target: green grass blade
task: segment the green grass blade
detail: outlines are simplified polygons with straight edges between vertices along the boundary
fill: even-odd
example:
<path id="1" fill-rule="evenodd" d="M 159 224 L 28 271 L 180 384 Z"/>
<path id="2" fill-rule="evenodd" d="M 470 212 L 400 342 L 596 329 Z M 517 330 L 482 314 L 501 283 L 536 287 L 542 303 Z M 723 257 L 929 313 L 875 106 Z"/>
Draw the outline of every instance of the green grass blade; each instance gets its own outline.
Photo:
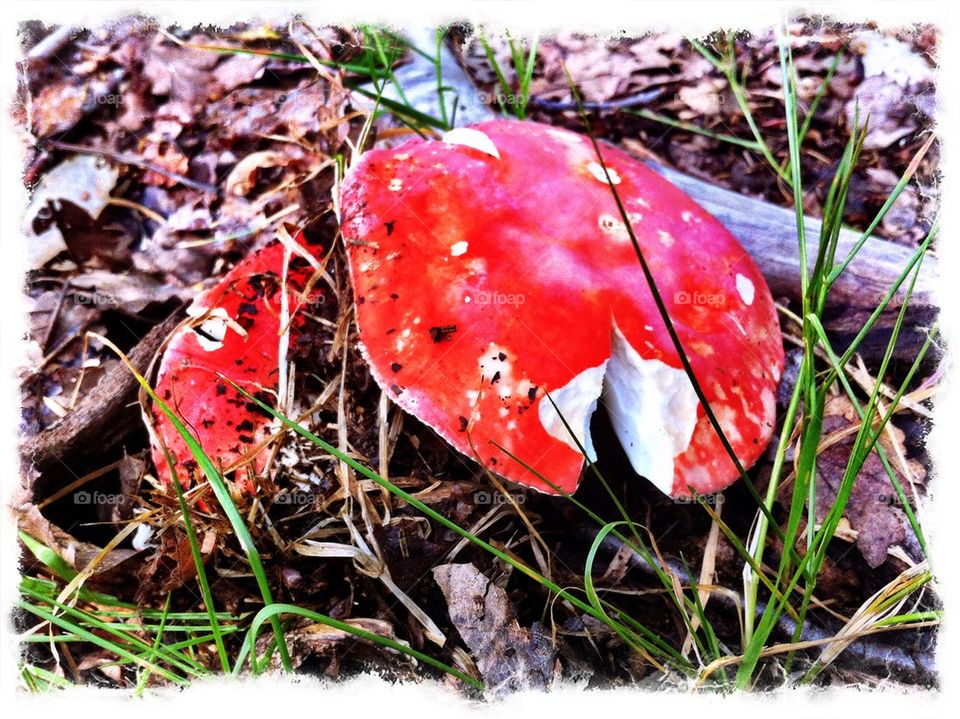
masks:
<path id="1" fill-rule="evenodd" d="M 748 491 L 771 522 L 773 518 L 732 447 L 700 385 L 672 320 L 638 241 L 627 212 L 611 178 L 597 140 L 569 72 L 567 76 L 569 86 L 579 109 L 580 115 L 616 204 L 622 221 L 626 228 L 636 255 L 660 316 L 664 322 L 672 343 L 685 372 L 692 385 L 705 414 L 716 432 L 723 447 Z M 774 521 L 772 526 L 779 535 L 779 530 Z"/>
<path id="2" fill-rule="evenodd" d="M 459 670 L 400 642 L 339 620 L 304 608 L 282 603 L 275 603 L 260 610 L 254 618 L 245 640 L 241 655 L 237 663 L 237 667 L 241 666 L 246 654 L 253 654 L 256 640 L 264 623 L 277 618 L 282 615 L 291 615 L 306 618 L 310 620 L 339 630 L 357 637 L 404 654 L 457 678 L 476 689 L 485 689 L 483 683 Z"/>
<path id="3" fill-rule="evenodd" d="M 57 553 L 25 532 L 21 530 L 18 533 L 19 538 L 32 554 L 52 572 L 56 576 L 69 582 L 73 580 L 77 575 L 77 571 L 71 566 Z"/>
<path id="4" fill-rule="evenodd" d="M 345 463 L 357 472 L 401 499 L 428 517 L 513 567 L 551 592 L 566 600 L 578 608 L 599 619 L 605 621 L 589 603 L 583 601 L 527 565 L 459 526 L 409 493 L 385 479 L 375 472 L 339 450 L 304 427 L 299 423 L 285 416 L 249 393 L 226 376 L 220 375 L 221 379 L 279 421 L 338 460 Z"/>
<path id="5" fill-rule="evenodd" d="M 647 109 L 623 108 L 622 112 L 660 123 L 675 128 L 741 147 L 756 152 L 760 152 L 760 147 L 755 140 L 748 140 L 727 134 L 715 132 L 691 123 L 674 119 Z"/>
<path id="6" fill-rule="evenodd" d="M 219 472 L 197 441 L 172 409 L 160 399 L 146 380 L 129 361 L 129 360 L 108 338 L 90 333 L 116 353 L 124 362 L 152 401 L 170 421 L 189 449 L 194 459 L 203 472 L 233 530 L 242 549 L 246 555 L 264 602 L 268 606 L 273 603 L 272 596 L 265 570 L 254 541 Z M 278 621 L 274 621 L 273 628 L 283 666 L 288 671 L 292 671 L 292 664 L 284 641 L 282 628 Z"/>
<path id="7" fill-rule="evenodd" d="M 584 578 L 584 589 L 590 603 L 595 609 L 600 614 L 605 618 L 607 624 L 612 627 L 625 643 L 639 653 L 652 660 L 643 642 L 632 632 L 615 621 L 607 614 L 605 607 L 606 603 L 602 601 L 597 592 L 593 580 L 593 567 L 598 549 L 606 537 L 620 522 L 612 522 L 603 526 L 597 534 L 592 543 L 585 561 Z"/>
<path id="8" fill-rule="evenodd" d="M 873 232 L 886 215 L 914 175 L 920 163 L 935 139 L 936 135 L 931 135 L 914 157 L 883 205 L 874 218 L 850 251 L 844 261 L 832 269 L 827 279 L 827 284 L 832 285 L 854 259 L 862 247 L 870 238 Z"/>
<path id="9" fill-rule="evenodd" d="M 829 67 L 826 75 L 815 94 L 805 115 L 804 122 L 798 133 L 798 140 L 801 145 L 805 140 L 820 103 L 825 95 L 831 81 L 837 70 L 844 53 L 842 47 L 835 55 Z"/>
<path id="10" fill-rule="evenodd" d="M 750 108 L 746 90 L 737 76 L 737 68 L 735 54 L 735 48 L 732 37 L 728 36 L 725 50 L 722 58 L 714 54 L 697 40 L 688 38 L 692 46 L 719 71 L 723 74 L 755 140 L 757 150 L 762 156 L 770 168 L 788 185 L 792 184 L 791 176 L 774 157 L 757 125 Z"/>
<path id="11" fill-rule="evenodd" d="M 190 684 L 189 680 L 145 659 L 122 646 L 82 627 L 57 614 L 51 612 L 39 606 L 21 600 L 16 602 L 15 606 L 40 618 L 83 640 L 150 670 L 173 683 L 185 686 Z"/>
<path id="12" fill-rule="evenodd" d="M 27 662 L 23 662 L 20 666 L 21 677 L 28 689 L 32 692 L 39 692 L 48 691 L 52 689 L 66 689 L 76 686 L 70 681 L 41 667 L 33 665 Z"/>
<path id="13" fill-rule="evenodd" d="M 163 449 L 170 472 L 171 484 L 175 490 L 196 571 L 203 601 L 207 609 L 210 627 L 224 673 L 228 673 L 230 669 L 230 661 L 223 640 L 215 607 L 214 600 L 207 577 L 198 539 L 190 515 L 190 510 L 187 504 L 173 458 L 167 447 L 163 445 Z"/>

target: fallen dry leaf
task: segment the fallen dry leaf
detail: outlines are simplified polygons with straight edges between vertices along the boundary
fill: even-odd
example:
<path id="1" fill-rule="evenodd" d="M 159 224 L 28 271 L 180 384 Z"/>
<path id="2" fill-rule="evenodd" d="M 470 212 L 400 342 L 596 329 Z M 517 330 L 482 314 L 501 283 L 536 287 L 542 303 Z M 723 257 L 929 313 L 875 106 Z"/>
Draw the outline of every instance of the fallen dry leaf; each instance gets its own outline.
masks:
<path id="1" fill-rule="evenodd" d="M 144 60 L 143 73 L 150 81 L 153 94 L 184 102 L 188 107 L 195 108 L 200 106 L 208 99 L 219 97 L 222 93 L 222 89 L 209 72 L 221 60 L 221 56 L 214 52 L 175 45 L 161 35 L 157 35 Z M 199 43 L 209 42 L 208 38 L 198 36 L 190 40 Z"/>
<path id="2" fill-rule="evenodd" d="M 53 213 L 61 208 L 63 202 L 69 202 L 83 210 L 92 219 L 97 219 L 107 205 L 119 175 L 118 170 L 104 159 L 87 155 L 78 155 L 69 158 L 46 173 L 33 192 L 22 223 L 22 231 L 27 240 L 29 268 L 39 268 L 67 249 L 64 237 L 55 220 Z"/>
<path id="3" fill-rule="evenodd" d="M 252 190 L 256 183 L 257 171 L 269 167 L 285 167 L 291 163 L 292 158 L 286 154 L 276 151 L 266 150 L 249 154 L 236 164 L 226 179 L 226 190 L 229 194 L 237 196 L 245 196 Z"/>
<path id="4" fill-rule="evenodd" d="M 164 187 L 175 187 L 179 181 L 171 175 L 186 175 L 189 169 L 189 160 L 174 143 L 163 139 L 149 138 L 143 152 L 143 159 L 167 171 L 172 174 L 166 174 L 152 170 L 146 171 L 143 179 L 146 184 Z"/>
<path id="5" fill-rule="evenodd" d="M 297 623 L 285 632 L 285 639 L 293 667 L 298 668 L 309 659 L 330 654 L 345 643 L 351 654 L 359 649 L 357 635 L 326 625 L 303 620 Z M 390 622 L 372 618 L 359 617 L 353 618 L 341 619 L 345 624 L 395 641 L 399 640 Z M 270 632 L 262 632 L 257 641 L 258 651 L 263 652 L 267 651 L 273 641 L 273 637 Z M 275 652 L 271 652 L 274 669 L 280 669 L 279 660 Z"/>
<path id="6" fill-rule="evenodd" d="M 92 270 L 71 278 L 71 287 L 88 291 L 84 296 L 92 299 L 89 303 L 104 307 L 118 308 L 130 313 L 139 313 L 151 303 L 163 303 L 175 298 L 186 302 L 194 296 L 195 292 L 190 289 L 162 282 L 154 277 L 134 272 L 119 274 L 104 270 Z"/>
<path id="7" fill-rule="evenodd" d="M 909 553 L 919 557 L 917 543 L 906 515 L 899 505 L 898 496 L 875 450 L 868 457 L 855 481 L 845 514 L 851 528 L 857 531 L 857 546 L 867 563 L 874 569 L 884 563 L 889 549 L 897 545 L 903 546 Z M 816 514 L 818 521 L 822 521 L 835 501 L 851 451 L 855 434 L 821 451 L 817 458 L 818 480 L 816 502 Z M 824 439 L 849 426 L 857 419 L 855 410 L 847 398 L 839 396 L 829 399 L 825 408 Z M 880 441 L 908 498 L 911 494 L 909 482 L 899 471 L 890 438 L 884 433 Z M 920 463 L 910 461 L 910 472 L 915 478 L 922 478 L 925 473 Z M 903 452 L 903 433 L 896 430 L 896 440 Z"/>
<path id="8" fill-rule="evenodd" d="M 154 549 L 152 554 L 141 567 L 138 573 L 138 599 L 142 601 L 149 597 L 156 595 L 162 596 L 187 584 L 198 574 L 189 540 L 185 534 L 168 531 L 158 535 L 158 546 Z M 206 562 L 217 545 L 217 532 L 212 528 L 202 532 L 198 538 L 202 559 Z"/>
<path id="9" fill-rule="evenodd" d="M 69 83 L 58 83 L 45 86 L 32 99 L 30 106 L 33 132 L 39 138 L 45 138 L 51 135 L 64 133 L 71 128 L 82 118 L 85 104 L 88 97 L 88 86 Z"/>
<path id="10" fill-rule="evenodd" d="M 268 60 L 267 57 L 242 55 L 238 54 L 230 57 L 216 67 L 213 74 L 224 92 L 228 92 L 240 86 L 245 85 L 261 77 Z"/>
<path id="11" fill-rule="evenodd" d="M 36 478 L 31 469 L 22 473 L 21 484 L 16 487 L 10 505 L 16 516 L 18 529 L 32 537 L 52 550 L 72 568 L 77 571 L 82 571 L 101 554 L 102 548 L 93 544 L 79 540 L 44 517 L 35 503 L 33 483 Z M 117 570 L 121 570 L 121 576 L 128 576 L 130 568 L 124 564 L 139 553 L 135 550 L 119 547 L 113 549 L 99 561 L 88 580 L 91 585 L 96 585 L 98 581 Z M 69 497 L 60 501 L 72 501 Z"/>
<path id="12" fill-rule="evenodd" d="M 861 126 L 869 116 L 869 126 L 864 145 L 865 149 L 880 149 L 887 148 L 895 142 L 917 131 L 918 127 L 913 114 L 915 110 L 905 92 L 903 87 L 883 75 L 866 78 L 858 87 L 853 98 L 846 105 L 847 120 L 852 125 L 856 111 L 859 109 L 859 121 Z"/>
<path id="13" fill-rule="evenodd" d="M 690 119 L 700 116 L 710 116 L 720 113 L 724 100 L 725 81 L 717 78 L 703 80 L 697 85 L 683 87 L 679 90 L 678 97 L 692 112 L 681 112 L 680 116 L 684 119 Z"/>
<path id="14" fill-rule="evenodd" d="M 521 627 L 517 621 L 514 609 L 505 591 L 492 583 L 472 564 L 446 564 L 433 568 L 433 575 L 447 601 L 450 618 L 465 643 L 469 647 L 488 689 L 495 694 L 503 694 L 525 689 L 547 689 L 554 680 L 556 659 L 550 640 L 535 626 L 531 629 Z"/>

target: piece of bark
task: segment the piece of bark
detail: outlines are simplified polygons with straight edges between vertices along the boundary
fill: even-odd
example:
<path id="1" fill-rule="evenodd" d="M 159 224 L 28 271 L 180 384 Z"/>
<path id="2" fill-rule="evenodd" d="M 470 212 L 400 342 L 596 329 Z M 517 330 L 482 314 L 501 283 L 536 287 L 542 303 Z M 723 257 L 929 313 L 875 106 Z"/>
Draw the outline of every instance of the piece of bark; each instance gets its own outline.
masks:
<path id="1" fill-rule="evenodd" d="M 104 457 L 123 442 L 132 432 L 142 427 L 137 399 L 139 383 L 124 363 L 116 362 L 106 371 L 99 381 L 71 412 L 53 426 L 24 442 L 20 448 L 24 469 L 28 477 L 31 463 L 33 471 L 40 475 L 45 486 L 36 488 L 37 495 L 41 495 L 62 481 L 72 481 L 84 471 L 83 466 L 93 460 Z M 155 354 L 167 337 L 180 322 L 180 317 L 175 314 L 149 331 L 127 356 L 140 373 L 145 372 Z"/>
<path id="2" fill-rule="evenodd" d="M 762 270 L 775 298 L 789 299 L 795 312 L 800 308 L 800 266 L 796 216 L 793 210 L 748 197 L 654 163 L 647 164 L 692 197 L 723 224 L 743 245 Z M 913 253 L 911 249 L 878 237 L 871 237 L 831 289 L 823 319 L 826 330 L 836 342 L 835 349 L 840 355 L 862 327 L 908 263 Z M 939 270 L 936 258 L 928 255 L 923 262 L 894 355 L 909 360 L 915 357 L 938 313 L 933 293 Z M 411 61 L 404 68 L 404 92 L 418 109 L 436 113 L 436 67 L 417 53 L 411 53 Z M 899 295 L 893 300 L 860 346 L 860 354 L 869 359 L 883 355 L 909 282 L 904 282 Z M 462 79 L 464 73 L 460 65 L 443 63 L 444 84 L 455 86 L 460 105 L 471 108 L 470 123 L 494 118 L 493 112 L 480 101 L 478 89 Z M 816 258 L 821 220 L 805 217 L 808 264 L 812 268 Z M 860 233 L 842 229 L 836 259 L 843 259 L 859 239 Z M 458 116 L 457 125 L 466 124 Z"/>

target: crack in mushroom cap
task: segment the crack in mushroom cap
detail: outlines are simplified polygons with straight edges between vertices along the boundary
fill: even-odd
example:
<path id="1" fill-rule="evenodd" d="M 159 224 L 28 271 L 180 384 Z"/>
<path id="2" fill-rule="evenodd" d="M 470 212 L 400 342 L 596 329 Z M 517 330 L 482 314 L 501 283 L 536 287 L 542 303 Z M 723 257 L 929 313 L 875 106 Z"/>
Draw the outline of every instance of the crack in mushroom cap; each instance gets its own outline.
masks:
<path id="1" fill-rule="evenodd" d="M 399 406 L 433 428 L 454 447 L 504 477 L 547 493 L 576 490 L 584 459 L 576 443 L 593 452 L 588 419 L 598 405 L 605 405 L 633 466 L 670 495 L 716 492 L 739 476 L 696 399 L 640 268 L 630 237 L 589 139 L 569 131 L 530 122 L 496 120 L 473 126 L 467 143 L 414 139 L 397 147 L 367 152 L 345 177 L 341 190 L 342 231 L 347 243 L 361 339 L 374 378 Z M 760 456 L 774 430 L 774 392 L 783 368 L 782 338 L 771 294 L 755 263 L 727 230 L 681 191 L 625 152 L 603 145 L 603 159 L 700 384 L 743 465 L 749 466 Z M 549 392 L 570 428 L 543 406 Z M 495 153 L 473 133 L 483 133 Z"/>

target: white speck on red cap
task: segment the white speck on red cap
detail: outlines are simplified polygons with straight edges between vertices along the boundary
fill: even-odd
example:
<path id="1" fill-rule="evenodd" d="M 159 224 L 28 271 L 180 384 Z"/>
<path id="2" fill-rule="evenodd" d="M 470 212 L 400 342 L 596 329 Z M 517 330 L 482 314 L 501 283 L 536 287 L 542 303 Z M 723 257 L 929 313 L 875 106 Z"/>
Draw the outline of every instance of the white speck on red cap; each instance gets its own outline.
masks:
<path id="1" fill-rule="evenodd" d="M 755 297 L 755 287 L 752 281 L 744 275 L 738 273 L 736 276 L 736 285 L 738 292 L 744 303 L 748 306 L 752 305 Z"/>

